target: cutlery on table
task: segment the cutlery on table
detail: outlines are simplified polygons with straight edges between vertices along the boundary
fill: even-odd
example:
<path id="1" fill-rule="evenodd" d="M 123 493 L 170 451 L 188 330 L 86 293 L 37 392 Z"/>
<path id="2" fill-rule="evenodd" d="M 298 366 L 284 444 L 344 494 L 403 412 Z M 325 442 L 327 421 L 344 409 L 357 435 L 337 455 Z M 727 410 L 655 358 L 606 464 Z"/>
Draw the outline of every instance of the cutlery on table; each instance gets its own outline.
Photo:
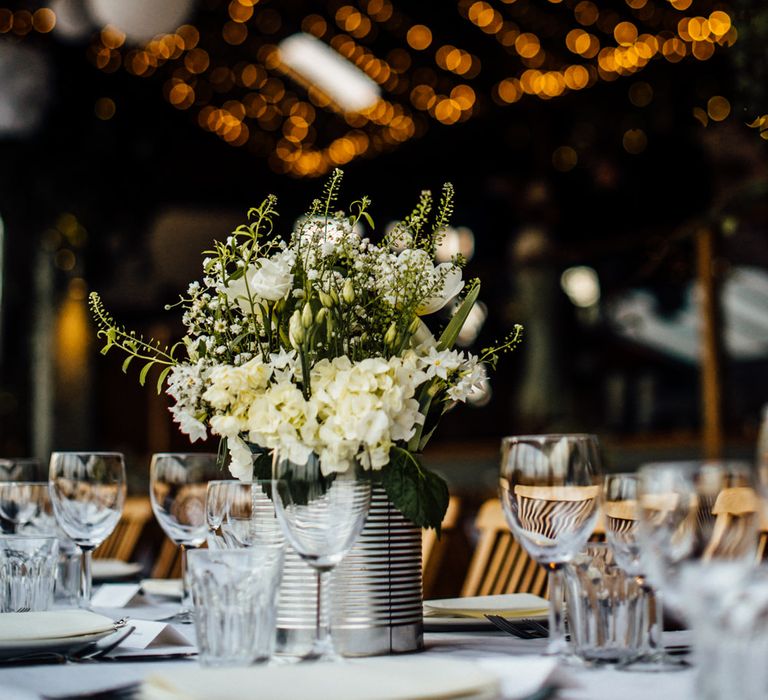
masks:
<path id="1" fill-rule="evenodd" d="M 126 685 L 97 691 L 66 695 L 41 696 L 41 700 L 131 700 L 138 697 L 138 692 L 140 687 L 140 683 L 131 683 Z"/>
<path id="2" fill-rule="evenodd" d="M 492 624 L 502 631 L 522 639 L 534 639 L 547 638 L 549 635 L 548 627 L 541 622 L 527 618 L 512 620 L 499 615 L 486 614 L 485 618 L 489 620 Z"/>
<path id="3" fill-rule="evenodd" d="M 131 626 L 123 628 L 126 621 L 122 620 L 117 622 L 115 633 L 67 654 L 51 651 L 32 652 L 9 658 L 0 659 L 0 665 L 21 665 L 75 663 L 79 663 L 99 660 L 119 645 L 135 631 L 135 627 Z"/>

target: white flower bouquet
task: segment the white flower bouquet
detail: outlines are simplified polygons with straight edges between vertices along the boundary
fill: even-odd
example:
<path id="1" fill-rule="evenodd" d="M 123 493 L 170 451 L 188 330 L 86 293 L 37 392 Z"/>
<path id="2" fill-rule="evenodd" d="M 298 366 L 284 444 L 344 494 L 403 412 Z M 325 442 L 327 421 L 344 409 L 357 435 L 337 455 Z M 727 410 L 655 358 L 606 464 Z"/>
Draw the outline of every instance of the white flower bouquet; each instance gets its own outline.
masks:
<path id="1" fill-rule="evenodd" d="M 335 211 L 343 173 L 335 170 L 323 193 L 284 241 L 275 233 L 276 199 L 271 195 L 249 213 L 248 222 L 205 254 L 203 281 L 192 283 L 180 301 L 187 336 L 170 349 L 140 338 L 115 324 L 95 292 L 90 295 L 91 308 L 104 341 L 103 354 L 116 346 L 128 353 L 123 369 L 135 358 L 145 362 L 139 377 L 143 385 L 150 369 L 159 365 L 158 392 L 167 381 L 167 393 L 176 401 L 170 409 L 181 430 L 193 441 L 215 435 L 231 456 L 230 470 L 237 478 L 269 477 L 268 460 L 254 462 L 252 445 L 267 451 L 277 449 L 299 464 L 315 451 L 329 470 L 344 471 L 356 461 L 379 477 L 393 504 L 417 525 L 438 528 L 448 503 L 448 491 L 443 479 L 423 468 L 420 457 L 442 414 L 457 402 L 463 402 L 486 382 L 486 366 L 495 364 L 501 352 L 513 348 L 522 337 L 519 325 L 500 345 L 483 350 L 479 357 L 452 348 L 479 292 L 479 281 L 462 282 L 462 257 L 437 265 L 434 258 L 452 211 L 453 189 L 445 185 L 433 219 L 431 193 L 423 192 L 415 209 L 377 243 L 359 234 L 363 220 L 373 227 L 366 196 L 350 204 L 349 213 Z M 439 337 L 435 338 L 422 319 L 455 299 L 455 312 Z"/>

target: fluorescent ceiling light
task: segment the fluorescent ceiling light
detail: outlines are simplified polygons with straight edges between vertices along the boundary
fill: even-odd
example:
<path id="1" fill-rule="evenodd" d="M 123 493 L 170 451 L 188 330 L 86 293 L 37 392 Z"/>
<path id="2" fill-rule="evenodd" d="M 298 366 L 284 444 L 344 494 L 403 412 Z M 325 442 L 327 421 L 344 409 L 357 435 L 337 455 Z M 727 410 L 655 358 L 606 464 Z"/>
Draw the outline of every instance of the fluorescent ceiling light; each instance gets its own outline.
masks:
<path id="1" fill-rule="evenodd" d="M 311 35 L 304 33 L 298 33 L 284 39 L 278 46 L 282 63 L 296 74 L 301 79 L 321 90 L 342 109 L 349 112 L 359 112 L 373 106 L 380 98 L 380 87 L 363 72 L 328 45 Z"/>

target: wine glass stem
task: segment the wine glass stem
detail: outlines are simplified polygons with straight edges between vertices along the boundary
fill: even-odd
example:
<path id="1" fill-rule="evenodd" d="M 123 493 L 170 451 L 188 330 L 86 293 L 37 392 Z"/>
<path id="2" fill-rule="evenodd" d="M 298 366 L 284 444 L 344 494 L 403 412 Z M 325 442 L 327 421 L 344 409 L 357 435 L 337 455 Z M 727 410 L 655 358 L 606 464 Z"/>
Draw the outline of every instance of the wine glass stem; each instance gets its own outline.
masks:
<path id="1" fill-rule="evenodd" d="M 181 608 L 182 612 L 188 612 L 192 610 L 193 606 L 188 578 L 187 567 L 187 548 L 185 544 L 180 544 L 181 555 L 181 570 L 182 592 Z"/>
<path id="2" fill-rule="evenodd" d="M 652 600 L 654 608 L 654 625 L 649 635 L 650 645 L 653 650 L 664 651 L 664 644 L 663 637 L 664 627 L 663 606 L 661 594 L 650 587 L 646 587 L 649 602 Z"/>
<path id="3" fill-rule="evenodd" d="M 80 545 L 81 555 L 81 565 L 80 586 L 79 607 L 89 608 L 91 604 L 92 586 L 92 548 Z"/>
<path id="4" fill-rule="evenodd" d="M 564 571 L 562 565 L 549 565 L 549 596 L 550 600 L 549 613 L 549 642 L 547 650 L 547 654 L 561 654 L 567 651 L 568 645 L 566 639 L 564 611 Z"/>
<path id="5" fill-rule="evenodd" d="M 331 623 L 330 612 L 327 605 L 327 599 L 328 595 L 327 586 L 329 572 L 326 570 L 317 569 L 317 593 L 316 616 L 316 630 L 314 647 L 313 651 L 316 656 L 334 655 L 334 650 L 331 635 Z"/>

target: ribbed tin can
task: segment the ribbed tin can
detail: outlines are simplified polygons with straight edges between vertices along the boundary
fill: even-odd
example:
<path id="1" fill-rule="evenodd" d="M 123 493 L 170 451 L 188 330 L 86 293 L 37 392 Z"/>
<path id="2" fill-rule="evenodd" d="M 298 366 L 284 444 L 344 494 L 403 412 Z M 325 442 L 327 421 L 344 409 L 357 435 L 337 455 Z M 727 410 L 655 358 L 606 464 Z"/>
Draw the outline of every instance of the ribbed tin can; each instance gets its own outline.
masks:
<path id="1" fill-rule="evenodd" d="M 421 530 L 405 518 L 390 502 L 383 488 L 374 486 L 369 513 L 363 530 L 356 543 L 332 575 L 329 595 L 331 600 L 332 634 L 337 651 L 348 656 L 367 656 L 416 651 L 423 648 Z M 314 636 L 317 592 L 315 572 L 289 548 L 285 561 L 278 615 L 277 649 L 279 653 L 302 654 L 309 650 Z"/>

